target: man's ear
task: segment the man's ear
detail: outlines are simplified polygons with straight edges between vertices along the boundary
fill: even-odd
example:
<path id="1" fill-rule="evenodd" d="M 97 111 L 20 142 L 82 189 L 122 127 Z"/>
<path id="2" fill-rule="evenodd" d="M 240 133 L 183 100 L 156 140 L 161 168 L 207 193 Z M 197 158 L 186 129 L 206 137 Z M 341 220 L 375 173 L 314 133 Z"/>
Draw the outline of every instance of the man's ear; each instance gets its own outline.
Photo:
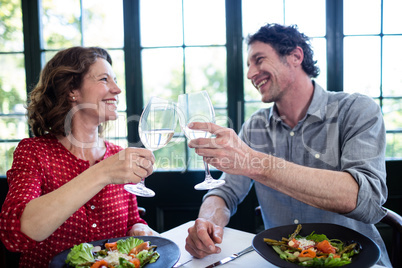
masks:
<path id="1" fill-rule="evenodd" d="M 297 65 L 301 65 L 302 62 L 304 58 L 304 53 L 301 47 L 297 46 L 290 54 L 292 57 L 291 56 L 291 61 L 290 63 Z"/>

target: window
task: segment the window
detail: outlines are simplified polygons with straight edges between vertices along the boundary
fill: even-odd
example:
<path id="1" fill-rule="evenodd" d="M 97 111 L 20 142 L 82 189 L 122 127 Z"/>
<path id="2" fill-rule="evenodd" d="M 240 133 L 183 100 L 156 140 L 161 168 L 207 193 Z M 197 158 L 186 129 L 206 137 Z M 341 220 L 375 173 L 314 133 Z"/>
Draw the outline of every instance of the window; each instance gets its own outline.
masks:
<path id="1" fill-rule="evenodd" d="M 23 30 L 21 2 L 17 0 L 8 1 L 0 0 L 0 70 L 0 129 L 3 129 L 0 133 L 0 174 L 5 174 L 11 165 L 13 152 L 18 142 L 23 138 L 28 137 L 28 127 L 25 112 L 24 105 L 26 97 L 26 84 L 24 63 Z"/>
<path id="2" fill-rule="evenodd" d="M 226 75 L 226 47 L 225 0 L 141 0 L 140 6 L 142 81 L 143 79 L 143 104 L 147 103 L 151 96 L 159 96 L 176 102 L 179 94 L 203 90 L 207 91 L 215 108 L 217 122 L 222 125 L 227 125 L 227 98 Z M 194 149 L 189 149 L 186 141 L 178 126 L 175 138 L 165 147 L 154 152 L 157 159 L 156 166 L 157 170 L 170 170 L 203 169 L 202 158 L 195 154 Z"/>
<path id="3" fill-rule="evenodd" d="M 315 58 L 318 62 L 321 72 L 319 76 L 315 79 L 322 87 L 326 88 L 326 44 L 325 33 L 326 35 L 325 1 L 319 0 L 306 0 L 302 1 L 294 0 L 274 0 L 268 1 L 260 0 L 242 1 L 242 7 L 243 35 L 245 39 L 248 34 L 252 34 L 257 31 L 260 27 L 268 23 L 276 23 L 288 25 L 294 24 L 298 26 L 298 30 L 310 37 L 313 48 Z M 258 92 L 247 78 L 247 68 L 246 64 L 247 52 L 247 47 L 245 43 L 244 48 L 244 78 L 245 108 L 245 117 L 246 119 L 259 108 L 268 107 L 272 105 L 261 103 L 260 96 Z M 314 9 L 305 7 L 311 7 L 314 6 Z M 299 10 L 305 10 L 302 12 Z"/>
<path id="4" fill-rule="evenodd" d="M 24 106 L 30 88 L 37 80 L 41 68 L 58 50 L 75 45 L 100 46 L 108 49 L 113 59 L 113 67 L 122 90 L 119 106 L 119 118 L 106 133 L 106 137 L 121 146 L 138 146 L 137 123 L 142 110 L 152 94 L 175 100 L 180 93 L 202 90 L 208 91 L 216 110 L 218 124 L 232 127 L 238 132 L 242 123 L 257 109 L 268 105 L 260 104 L 260 97 L 247 78 L 245 37 L 266 23 L 297 24 L 300 30 L 312 38 L 312 44 L 321 73 L 315 81 L 328 90 L 342 90 L 367 94 L 375 99 L 383 111 L 387 132 L 387 158 L 402 158 L 402 106 L 400 90 L 402 86 L 402 67 L 395 63 L 402 59 L 397 52 L 402 43 L 402 19 L 399 15 L 399 0 L 350 0 L 346 1 L 298 0 L 130 0 L 113 1 L 101 0 L 72 0 L 67 2 L 60 0 L 0 0 L 0 63 L 2 70 L 0 74 L 0 127 L 7 130 L 0 133 L 0 175 L 4 175 L 11 166 L 13 149 L 21 139 L 29 136 Z M 186 146 L 186 142 L 178 127 L 174 140 L 166 148 L 156 151 L 158 171 L 182 171 L 188 169 L 203 169 L 202 159 Z M 360 10 L 363 5 L 364 9 L 356 20 L 356 10 Z"/>
<path id="5" fill-rule="evenodd" d="M 402 104 L 401 100 L 402 96 L 400 92 L 402 87 L 402 67 L 397 63 L 402 57 L 399 53 L 396 53 L 402 44 L 402 20 L 397 11 L 400 7 L 400 1 L 396 0 L 377 0 L 368 2 L 361 0 L 349 0 L 344 2 L 344 91 L 349 93 L 358 92 L 369 95 L 375 99 L 381 107 L 384 117 L 387 134 L 387 145 L 386 154 L 387 158 L 402 158 Z M 356 21 L 356 11 L 362 6 L 364 6 L 364 12 L 359 13 L 359 19 Z"/>
<path id="6" fill-rule="evenodd" d="M 42 36 L 41 44 L 43 57 L 42 66 L 59 50 L 73 46 L 99 46 L 107 49 L 112 58 L 113 64 L 113 69 L 117 77 L 117 81 L 122 91 L 121 96 L 125 96 L 125 77 L 124 62 L 123 5 L 122 1 L 116 1 L 112 2 L 105 0 L 77 0 L 69 1 L 67 5 L 64 0 L 42 0 L 40 10 L 41 14 Z M 118 111 L 119 109 L 119 118 L 110 125 L 105 134 L 106 138 L 123 147 L 127 147 L 127 134 L 126 127 L 127 123 L 126 108 L 126 99 L 123 97 L 119 99 Z"/>

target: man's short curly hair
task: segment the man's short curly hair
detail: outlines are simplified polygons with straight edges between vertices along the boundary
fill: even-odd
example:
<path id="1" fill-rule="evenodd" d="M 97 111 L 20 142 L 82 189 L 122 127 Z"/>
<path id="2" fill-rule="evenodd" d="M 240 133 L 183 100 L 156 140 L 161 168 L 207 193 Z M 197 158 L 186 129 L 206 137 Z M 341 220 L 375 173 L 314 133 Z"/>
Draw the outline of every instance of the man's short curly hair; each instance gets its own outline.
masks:
<path id="1" fill-rule="evenodd" d="M 314 61 L 313 57 L 314 53 L 311 47 L 309 38 L 304 34 L 299 32 L 296 25 L 286 26 L 281 25 L 277 24 L 266 24 L 260 28 L 257 32 L 253 34 L 248 36 L 246 41 L 248 46 L 257 41 L 259 41 L 271 45 L 275 50 L 278 54 L 278 55 L 282 57 L 290 54 L 297 46 L 302 48 L 304 54 L 304 58 L 302 64 L 302 68 L 310 77 L 314 78 L 318 76 L 320 71 L 318 66 L 316 66 L 317 61 Z"/>

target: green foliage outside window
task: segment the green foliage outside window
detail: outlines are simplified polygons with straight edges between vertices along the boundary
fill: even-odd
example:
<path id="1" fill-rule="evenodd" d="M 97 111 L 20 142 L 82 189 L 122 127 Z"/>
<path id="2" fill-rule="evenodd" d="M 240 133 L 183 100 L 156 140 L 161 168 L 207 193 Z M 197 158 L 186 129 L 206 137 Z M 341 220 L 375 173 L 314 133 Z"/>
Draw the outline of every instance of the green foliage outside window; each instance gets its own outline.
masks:
<path id="1" fill-rule="evenodd" d="M 0 71 L 0 140 L 4 140 L 8 139 L 17 140 L 28 136 L 24 105 L 26 100 L 25 77 L 25 72 L 23 52 L 23 43 L 22 24 L 21 3 L 17 0 L 0 0 Z M 5 174 L 7 170 L 11 167 L 13 152 L 16 146 L 17 142 L 2 142 L 0 145 L 0 174 Z"/>
<path id="2" fill-rule="evenodd" d="M 227 85 L 225 31 L 224 16 L 218 15 L 225 12 L 224 1 L 209 1 L 197 2 L 199 6 L 190 6 L 191 1 L 173 1 L 168 5 L 165 0 L 157 2 L 178 11 L 174 19 L 170 20 L 171 14 L 164 9 L 155 10 L 150 0 L 141 1 L 141 17 L 142 67 L 144 104 L 153 94 L 176 101 L 179 93 L 207 90 L 216 109 L 217 123 L 223 126 L 231 126 L 231 119 L 227 117 Z M 123 1 L 96 0 L 70 0 L 67 5 L 65 0 L 41 0 L 41 16 L 44 57 L 45 61 L 49 60 L 59 49 L 79 45 L 97 45 L 108 49 L 114 61 L 113 65 L 122 91 L 119 107 L 119 120 L 113 123 L 106 137 L 123 147 L 127 146 L 127 121 L 126 108 L 133 100 L 125 100 L 125 79 L 124 44 L 122 7 Z M 402 108 L 400 90 L 401 81 L 400 66 L 395 63 L 402 57 L 393 52 L 402 44 L 400 23 L 394 23 L 399 17 L 390 13 L 394 9 L 391 2 L 381 1 L 384 5 L 384 34 L 382 55 L 378 47 L 380 36 L 370 37 L 375 42 L 369 56 L 361 50 L 362 60 L 368 60 L 371 64 L 362 64 L 361 60 L 351 58 L 361 55 L 353 51 L 359 36 L 347 35 L 345 46 L 345 70 L 367 69 L 373 72 L 363 71 L 363 79 L 356 79 L 356 71 L 346 72 L 344 80 L 351 76 L 351 81 L 358 84 L 350 84 L 344 87 L 364 93 L 364 82 L 368 76 L 374 79 L 370 93 L 382 106 L 387 133 L 386 158 L 402 158 L 401 120 L 402 116 Z M 21 0 L 0 0 L 0 130 L 0 175 L 4 174 L 11 166 L 13 152 L 19 140 L 29 136 L 25 113 L 27 90 L 25 78 L 24 46 L 21 4 Z M 244 35 L 256 26 L 250 27 L 259 19 L 269 17 L 272 22 L 280 22 L 286 18 L 287 22 L 297 23 L 308 34 L 316 37 L 315 48 L 323 74 L 326 70 L 326 50 L 325 28 L 314 25 L 310 27 L 305 14 L 298 12 L 293 14 L 291 10 L 298 10 L 298 1 L 270 1 L 260 0 L 261 4 L 270 5 L 270 10 L 263 9 L 263 15 L 258 16 L 247 1 L 243 1 L 243 15 Z M 158 170 L 203 169 L 203 164 L 193 150 L 187 147 L 187 143 L 178 126 L 175 138 L 167 147 L 155 152 Z M 244 76 L 245 84 L 238 87 L 245 92 L 245 120 L 257 109 L 270 106 L 259 101 L 259 95 Z M 214 20 L 212 30 L 206 30 L 207 24 L 200 24 L 200 9 L 209 5 L 215 5 L 214 9 L 207 12 L 216 12 L 216 16 L 210 16 L 209 21 Z M 358 22 L 348 20 L 348 10 L 354 10 L 345 4 L 344 24 L 346 28 Z M 381 9 L 373 8 L 372 13 L 378 15 Z M 167 23 L 162 25 L 154 22 L 161 19 Z M 379 71 L 380 57 L 384 66 Z M 377 81 L 380 74 L 384 75 L 381 82 Z M 319 85 L 325 86 L 325 76 Z M 323 15 L 314 20 L 324 20 Z M 362 30 L 361 23 L 355 30 Z M 324 1 L 320 5 L 320 9 L 324 9 Z M 321 30 L 311 33 L 312 28 Z M 380 86 L 383 99 L 380 100 Z M 157 40 L 154 36 L 164 36 Z M 184 20 L 180 19 L 183 10 Z M 248 71 L 244 65 L 244 74 Z M 380 25 L 379 18 L 375 25 Z M 245 48 L 243 54 L 248 54 Z M 357 46 L 359 51 L 362 46 Z M 184 9 L 180 6 L 184 3 Z"/>

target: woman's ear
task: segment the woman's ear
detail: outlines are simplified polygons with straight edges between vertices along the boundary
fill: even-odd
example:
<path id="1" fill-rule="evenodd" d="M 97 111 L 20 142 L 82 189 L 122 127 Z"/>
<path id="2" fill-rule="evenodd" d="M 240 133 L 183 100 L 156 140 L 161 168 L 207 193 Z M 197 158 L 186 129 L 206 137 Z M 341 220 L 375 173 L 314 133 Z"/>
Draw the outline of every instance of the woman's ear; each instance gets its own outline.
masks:
<path id="1" fill-rule="evenodd" d="M 71 102 L 75 102 L 77 100 L 77 96 L 76 91 L 71 91 L 69 94 L 69 99 Z"/>

